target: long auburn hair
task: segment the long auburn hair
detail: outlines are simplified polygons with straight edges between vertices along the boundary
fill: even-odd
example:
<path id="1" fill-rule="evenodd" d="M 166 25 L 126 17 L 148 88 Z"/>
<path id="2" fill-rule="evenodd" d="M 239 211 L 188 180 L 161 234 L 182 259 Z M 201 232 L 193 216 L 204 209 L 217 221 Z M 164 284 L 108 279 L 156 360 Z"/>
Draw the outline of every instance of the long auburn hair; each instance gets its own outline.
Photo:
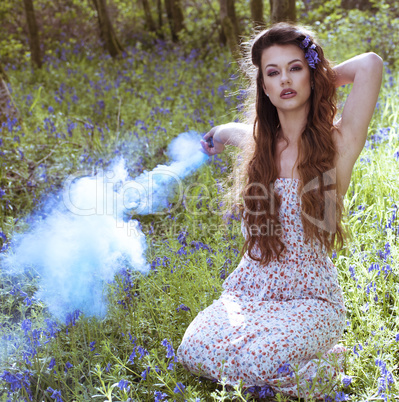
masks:
<path id="1" fill-rule="evenodd" d="M 314 69 L 310 68 L 311 81 L 313 85 L 310 97 L 308 118 L 306 125 L 301 135 L 298 150 L 297 168 L 300 179 L 298 192 L 301 197 L 302 222 L 306 241 L 318 241 L 329 252 L 335 247 L 341 247 L 344 239 L 344 232 L 341 224 L 342 204 L 335 175 L 335 165 L 336 147 L 333 139 L 334 119 L 337 110 L 336 105 L 335 74 L 321 47 L 316 42 L 311 32 L 303 28 L 286 23 L 278 23 L 256 35 L 250 46 L 250 59 L 243 63 L 245 73 L 250 73 L 251 85 L 247 103 L 252 105 L 251 96 L 255 95 L 255 112 L 252 118 L 253 126 L 253 136 L 246 145 L 242 157 L 238 158 L 233 174 L 241 176 L 229 193 L 237 199 L 243 197 L 244 203 L 239 203 L 245 227 L 249 235 L 244 243 L 242 253 L 247 250 L 250 257 L 265 264 L 275 258 L 279 259 L 286 248 L 281 236 L 282 228 L 279 219 L 280 197 L 273 189 L 274 182 L 278 177 L 278 170 L 276 162 L 279 122 L 277 110 L 263 90 L 263 74 L 261 66 L 261 57 L 264 50 L 273 45 L 294 45 L 299 47 L 307 35 L 310 39 L 309 47 L 313 44 L 320 60 Z M 267 234 L 251 233 L 253 227 L 267 228 Z M 251 60 L 252 66 L 247 62 Z"/>

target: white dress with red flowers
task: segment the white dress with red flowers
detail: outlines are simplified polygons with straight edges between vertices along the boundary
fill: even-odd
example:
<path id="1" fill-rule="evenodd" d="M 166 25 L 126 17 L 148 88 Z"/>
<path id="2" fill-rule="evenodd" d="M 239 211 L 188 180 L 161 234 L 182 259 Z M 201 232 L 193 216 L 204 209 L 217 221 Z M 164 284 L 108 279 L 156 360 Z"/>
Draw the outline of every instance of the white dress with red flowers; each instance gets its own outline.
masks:
<path id="1" fill-rule="evenodd" d="M 265 266 L 251 259 L 245 254 L 238 266 L 223 284 L 224 290 L 220 298 L 199 314 L 189 326 L 178 350 L 179 361 L 191 372 L 209 378 L 224 380 L 231 385 L 236 385 L 241 381 L 244 387 L 269 386 L 275 391 L 302 397 L 323 395 L 328 388 L 327 379 L 336 375 L 343 353 L 343 348 L 336 345 L 340 340 L 345 324 L 345 309 L 341 289 L 338 283 L 336 269 L 327 254 L 319 244 L 309 245 L 304 239 L 297 179 L 278 178 L 275 183 L 275 191 L 281 195 L 280 219 L 283 229 L 283 240 L 287 248 L 280 261 L 274 260 Z"/>

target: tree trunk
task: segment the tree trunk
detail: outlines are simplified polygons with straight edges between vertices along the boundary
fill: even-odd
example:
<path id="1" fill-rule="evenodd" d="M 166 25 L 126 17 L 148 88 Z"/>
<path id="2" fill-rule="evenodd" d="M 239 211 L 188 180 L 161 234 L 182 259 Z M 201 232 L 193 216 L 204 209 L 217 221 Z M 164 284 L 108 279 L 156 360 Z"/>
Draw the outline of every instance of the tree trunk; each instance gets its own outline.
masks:
<path id="1" fill-rule="evenodd" d="M 31 58 L 32 66 L 40 69 L 42 66 L 42 61 L 40 47 L 39 33 L 37 24 L 32 0 L 24 0 L 24 3 L 28 27 L 29 39 L 29 45 L 31 54 Z"/>
<path id="2" fill-rule="evenodd" d="M 271 18 L 273 23 L 284 21 L 288 21 L 295 22 L 296 20 L 296 9 L 295 0 L 270 0 L 271 8 Z"/>
<path id="3" fill-rule="evenodd" d="M 264 27 L 265 25 L 264 13 L 263 0 L 252 0 L 250 1 L 251 13 L 251 18 L 255 27 Z"/>
<path id="4" fill-rule="evenodd" d="M 240 29 L 236 15 L 235 6 L 235 0 L 227 0 L 227 11 L 229 18 L 230 18 L 233 25 L 234 31 L 236 36 L 237 42 L 239 41 L 240 31 Z"/>
<path id="5" fill-rule="evenodd" d="M 157 0 L 157 4 L 158 20 L 158 28 L 159 32 L 162 32 L 163 23 L 162 12 L 162 0 Z"/>
<path id="6" fill-rule="evenodd" d="M 165 0 L 165 7 L 167 15 L 172 37 L 173 42 L 178 42 L 178 33 L 184 29 L 184 17 L 182 8 L 181 4 L 181 0 Z"/>
<path id="7" fill-rule="evenodd" d="M 124 50 L 117 38 L 112 25 L 111 22 L 106 5 L 106 0 L 92 0 L 95 6 L 97 11 L 100 33 L 100 38 L 103 43 L 105 48 L 110 54 L 114 58 L 120 55 Z"/>
<path id="8" fill-rule="evenodd" d="M 220 18 L 222 29 L 228 45 L 233 56 L 237 59 L 239 56 L 239 49 L 238 34 L 237 29 L 238 31 L 238 26 L 235 27 L 231 17 L 232 13 L 231 6 L 233 6 L 234 14 L 233 18 L 235 18 L 234 0 L 220 0 Z M 230 10 L 228 9 L 230 5 Z"/>
<path id="9" fill-rule="evenodd" d="M 173 0 L 164 0 L 166 13 L 167 15 L 168 23 L 170 28 L 172 39 L 173 42 L 177 42 L 178 38 L 176 33 L 174 29 L 173 16 Z"/>
<path id="10" fill-rule="evenodd" d="M 0 65 L 0 124 L 7 121 L 7 118 L 11 119 L 15 118 L 19 119 L 19 114 L 17 109 L 15 106 L 8 88 L 7 84 L 8 78 L 1 64 Z"/>
<path id="11" fill-rule="evenodd" d="M 173 3 L 173 9 L 172 7 L 173 13 L 173 20 L 176 34 L 180 33 L 184 28 L 184 16 L 182 7 L 181 2 L 181 0 L 174 0 Z"/>
<path id="12" fill-rule="evenodd" d="M 148 0 L 141 0 L 142 5 L 144 10 L 146 23 L 147 26 L 150 31 L 154 32 L 156 31 L 156 27 L 154 21 L 152 17 L 150 6 Z"/>

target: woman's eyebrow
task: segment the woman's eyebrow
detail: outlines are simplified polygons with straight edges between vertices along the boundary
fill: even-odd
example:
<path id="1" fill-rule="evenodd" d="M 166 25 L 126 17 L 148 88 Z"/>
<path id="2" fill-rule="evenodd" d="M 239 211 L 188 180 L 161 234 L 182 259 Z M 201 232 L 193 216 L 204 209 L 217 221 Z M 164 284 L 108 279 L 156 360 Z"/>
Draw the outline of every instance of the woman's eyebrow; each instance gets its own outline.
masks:
<path id="1" fill-rule="evenodd" d="M 295 59 L 287 63 L 289 65 L 293 63 L 298 61 L 301 62 L 303 61 L 300 59 Z M 278 67 L 278 65 L 276 64 L 269 64 L 264 68 L 271 67 Z"/>

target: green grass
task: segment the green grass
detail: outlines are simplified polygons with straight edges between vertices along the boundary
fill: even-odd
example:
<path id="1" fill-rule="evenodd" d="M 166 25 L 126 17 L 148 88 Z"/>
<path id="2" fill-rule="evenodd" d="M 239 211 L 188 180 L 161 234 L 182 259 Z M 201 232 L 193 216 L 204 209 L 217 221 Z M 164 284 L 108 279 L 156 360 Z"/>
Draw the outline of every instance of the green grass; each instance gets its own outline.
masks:
<path id="1" fill-rule="evenodd" d="M 192 185 L 191 198 L 172 212 L 140 218 L 148 245 L 147 259 L 154 269 L 144 276 L 133 271 L 118 276 L 106 289 L 109 300 L 109 312 L 103 320 L 80 316 L 73 324 L 58 323 L 56 328 L 49 328 L 49 314 L 45 305 L 32 297 L 38 286 L 34 271 L 12 277 L 3 272 L 0 289 L 1 374 L 6 370 L 14 376 L 29 371 L 29 387 L 34 401 L 53 400 L 47 387 L 60 391 L 64 401 L 128 401 L 153 401 L 155 391 L 167 394 L 168 400 L 209 401 L 247 400 L 239 388 L 227 391 L 224 386 L 198 380 L 173 361 L 162 342 L 166 338 L 176 350 L 187 327 L 194 317 L 220 295 L 224 278 L 237 266 L 242 242 L 239 222 L 233 220 L 227 225 L 209 204 L 218 205 L 218 180 L 225 176 L 232 163 L 227 153 L 205 166 L 185 181 L 186 186 Z M 57 191 L 68 174 L 81 170 L 95 171 L 104 166 L 116 155 L 123 155 L 133 176 L 168 160 L 164 153 L 169 142 L 179 133 L 191 129 L 204 133 L 213 125 L 233 120 L 238 115 L 234 108 L 240 103 L 236 95 L 226 98 L 225 94 L 239 89 L 239 80 L 231 77 L 237 71 L 227 54 L 219 51 L 211 52 L 204 61 L 188 51 L 155 48 L 150 51 L 135 50 L 126 58 L 116 62 L 81 50 L 78 54 L 66 53 L 65 60 L 50 59 L 42 72 L 34 73 L 24 66 L 9 71 L 14 98 L 20 109 L 24 124 L 10 133 L 3 129 L 3 162 L 0 179 L 5 194 L 0 201 L 2 229 L 8 239 L 29 227 L 32 220 L 25 219 L 32 210 L 44 204 L 43 196 Z M 356 401 L 383 400 L 381 385 L 391 372 L 393 382 L 385 392 L 386 400 L 394 400 L 399 394 L 398 374 L 399 354 L 399 259 L 397 207 L 399 203 L 399 187 L 397 183 L 398 159 L 394 154 L 399 146 L 398 101 L 399 73 L 394 73 L 391 87 L 387 76 L 370 129 L 369 147 L 364 150 L 354 169 L 352 182 L 345 200 L 348 227 L 352 237 L 346 247 L 334 256 L 348 311 L 348 324 L 341 342 L 347 347 L 346 374 L 352 376 L 351 386 L 338 388 Z M 9 381 L 2 381 L 0 387 L 2 400 L 18 401 L 28 397 L 24 386 L 11 390 Z M 38 353 L 29 356 L 30 364 L 23 360 L 23 352 L 30 342 Z M 177 383 L 184 383 L 184 396 L 174 392 Z M 33 328 L 25 332 L 21 326 L 28 318 Z M 381 141 L 376 136 L 385 128 L 391 128 Z M 210 199 L 205 199 L 205 188 L 209 189 Z M 120 380 L 129 381 L 124 389 Z M 142 373 L 149 369 L 145 381 Z M 73 365 L 66 371 L 67 362 Z"/>

